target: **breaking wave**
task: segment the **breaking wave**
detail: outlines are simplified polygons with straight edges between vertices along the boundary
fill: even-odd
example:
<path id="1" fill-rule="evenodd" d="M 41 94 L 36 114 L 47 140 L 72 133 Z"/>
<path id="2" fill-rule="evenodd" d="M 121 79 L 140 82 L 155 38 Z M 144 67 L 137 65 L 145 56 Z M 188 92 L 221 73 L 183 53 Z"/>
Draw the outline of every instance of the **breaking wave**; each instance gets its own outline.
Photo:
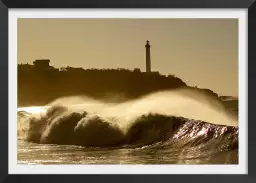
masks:
<path id="1" fill-rule="evenodd" d="M 19 137 L 31 142 L 45 144 L 77 145 L 88 147 L 122 147 L 137 148 L 157 145 L 163 148 L 175 147 L 177 148 L 201 146 L 210 148 L 225 149 L 234 149 L 238 148 L 238 123 L 234 116 L 229 115 L 220 102 L 213 101 L 205 96 L 199 95 L 196 93 L 191 94 L 186 91 L 176 91 L 172 92 L 161 92 L 149 95 L 139 99 L 119 104 L 108 104 L 86 98 L 73 97 L 56 100 L 47 107 L 41 108 L 38 113 L 25 109 L 18 111 Z"/>

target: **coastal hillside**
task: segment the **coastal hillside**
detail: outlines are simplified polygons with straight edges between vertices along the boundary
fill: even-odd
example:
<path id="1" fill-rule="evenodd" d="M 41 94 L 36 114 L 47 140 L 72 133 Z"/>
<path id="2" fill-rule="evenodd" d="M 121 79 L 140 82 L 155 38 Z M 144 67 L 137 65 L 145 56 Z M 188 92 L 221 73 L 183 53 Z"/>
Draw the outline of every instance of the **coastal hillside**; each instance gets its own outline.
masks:
<path id="1" fill-rule="evenodd" d="M 172 75 L 165 76 L 157 72 L 148 73 L 139 71 L 140 69 L 129 70 L 125 69 L 88 69 L 68 67 L 58 69 L 53 67 L 41 68 L 34 65 L 26 64 L 20 64 L 18 67 L 18 106 L 44 105 L 60 97 L 79 95 L 85 95 L 93 98 L 110 102 L 121 102 L 127 100 L 136 98 L 157 91 L 184 88 L 188 88 L 202 92 L 213 97 L 218 98 L 218 95 L 209 89 L 200 89 L 195 87 L 187 86 L 187 84 L 179 78 Z"/>

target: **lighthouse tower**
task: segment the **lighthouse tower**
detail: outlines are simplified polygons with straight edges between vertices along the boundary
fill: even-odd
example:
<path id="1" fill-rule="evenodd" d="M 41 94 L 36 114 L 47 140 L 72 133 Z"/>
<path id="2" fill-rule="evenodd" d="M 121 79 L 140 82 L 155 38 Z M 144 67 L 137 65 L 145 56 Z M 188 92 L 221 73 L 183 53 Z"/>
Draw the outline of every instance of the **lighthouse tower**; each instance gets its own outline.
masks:
<path id="1" fill-rule="evenodd" d="M 148 39 L 145 46 L 146 48 L 146 72 L 149 73 L 151 72 L 151 65 L 150 50 L 150 45 Z"/>

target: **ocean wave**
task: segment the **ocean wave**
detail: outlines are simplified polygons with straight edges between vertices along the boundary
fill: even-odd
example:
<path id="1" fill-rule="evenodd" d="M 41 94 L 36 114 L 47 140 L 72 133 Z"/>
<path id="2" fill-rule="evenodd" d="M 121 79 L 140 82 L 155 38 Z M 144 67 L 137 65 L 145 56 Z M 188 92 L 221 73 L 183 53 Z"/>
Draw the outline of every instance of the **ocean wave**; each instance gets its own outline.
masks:
<path id="1" fill-rule="evenodd" d="M 207 145 L 229 149 L 237 148 L 238 144 L 238 128 L 239 127 L 213 124 L 198 120 L 189 119 L 181 117 L 153 114 L 142 115 L 137 117 L 131 122 L 124 126 L 119 118 L 100 116 L 100 114 L 90 114 L 85 111 L 81 113 L 74 112 L 67 107 L 55 105 L 51 107 L 43 114 L 35 116 L 26 117 L 27 128 L 23 131 L 25 140 L 36 143 L 47 144 L 78 145 L 88 147 L 140 147 L 144 147 L 161 142 L 163 142 L 164 146 L 181 148 L 186 147 L 194 147 L 202 145 L 206 146 Z"/>
<path id="2" fill-rule="evenodd" d="M 145 147 L 149 148 L 157 144 L 158 147 L 165 148 L 174 147 L 178 148 L 191 147 L 207 147 L 225 149 L 233 149 L 238 147 L 238 124 L 237 119 L 226 111 L 223 104 L 218 101 L 213 101 L 205 96 L 197 93 L 189 93 L 190 91 L 168 91 L 166 92 L 160 92 L 148 95 L 139 99 L 117 104 L 108 104 L 98 101 L 86 98 L 78 97 L 71 97 L 57 100 L 44 107 L 30 108 L 27 113 L 25 108 L 18 112 L 19 137 L 31 142 L 45 144 L 78 145 L 88 147 L 127 147 L 138 148 Z"/>

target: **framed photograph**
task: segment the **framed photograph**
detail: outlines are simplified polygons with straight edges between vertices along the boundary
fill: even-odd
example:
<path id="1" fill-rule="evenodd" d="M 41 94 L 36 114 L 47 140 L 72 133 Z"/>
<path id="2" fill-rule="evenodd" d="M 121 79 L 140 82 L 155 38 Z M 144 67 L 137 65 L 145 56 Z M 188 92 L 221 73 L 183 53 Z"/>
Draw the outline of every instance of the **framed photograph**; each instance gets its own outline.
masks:
<path id="1" fill-rule="evenodd" d="M 23 1 L 4 0 L 0 3 L 1 69 L 2 94 L 1 99 L 3 119 L 1 125 L 1 181 L 6 182 L 62 181 L 66 182 L 83 180 L 94 181 L 151 181 L 167 181 L 174 178 L 176 182 L 194 181 L 203 182 L 208 181 L 255 182 L 254 151 L 254 132 L 249 133 L 249 129 L 253 130 L 253 121 L 249 128 L 248 115 L 248 79 L 249 43 L 251 50 L 255 47 L 255 37 L 252 33 L 256 31 L 254 27 L 255 6 L 251 0 L 205 2 L 201 0 L 172 2 L 166 1 L 128 1 L 91 2 L 73 1 Z M 255 59 L 254 52 L 250 51 L 251 60 Z M 252 94 L 249 101 L 254 102 Z M 211 174 L 206 177 L 200 174 Z"/>

